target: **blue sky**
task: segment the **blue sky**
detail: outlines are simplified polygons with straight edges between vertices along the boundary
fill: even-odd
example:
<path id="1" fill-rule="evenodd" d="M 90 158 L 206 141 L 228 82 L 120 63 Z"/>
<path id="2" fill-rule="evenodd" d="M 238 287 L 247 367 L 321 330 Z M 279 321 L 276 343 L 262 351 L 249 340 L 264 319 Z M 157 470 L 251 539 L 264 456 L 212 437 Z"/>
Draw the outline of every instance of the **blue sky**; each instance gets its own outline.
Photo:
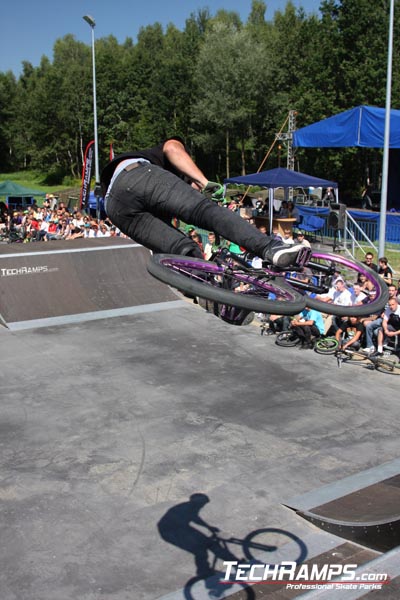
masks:
<path id="1" fill-rule="evenodd" d="M 96 22 L 95 34 L 96 38 L 113 34 L 121 43 L 129 36 L 135 40 L 140 27 L 159 22 L 164 26 L 171 22 L 180 29 L 184 28 L 186 19 L 199 9 L 208 7 L 212 15 L 219 9 L 233 10 L 239 13 L 243 21 L 246 21 L 251 9 L 251 0 L 147 0 L 142 1 L 124 0 L 4 0 L 0 13 L 2 32 L 0 38 L 0 72 L 11 70 L 18 76 L 21 71 L 22 60 L 30 61 L 35 67 L 39 65 L 41 57 L 46 54 L 52 61 L 53 42 L 67 34 L 73 34 L 76 39 L 91 44 L 90 26 L 81 19 L 86 14 L 93 16 Z M 296 7 L 302 6 L 307 13 L 318 12 L 320 0 L 291 0 Z M 284 10 L 287 0 L 266 0 L 267 9 L 266 16 L 269 21 L 276 10 Z"/>

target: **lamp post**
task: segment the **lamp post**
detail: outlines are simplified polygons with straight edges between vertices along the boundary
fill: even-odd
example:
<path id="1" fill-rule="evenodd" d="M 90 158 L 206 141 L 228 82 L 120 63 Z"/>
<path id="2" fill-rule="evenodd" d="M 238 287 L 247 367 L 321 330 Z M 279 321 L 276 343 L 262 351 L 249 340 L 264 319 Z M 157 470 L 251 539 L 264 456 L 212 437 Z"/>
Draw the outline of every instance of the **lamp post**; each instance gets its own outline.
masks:
<path id="1" fill-rule="evenodd" d="M 385 118 L 384 141 L 383 163 L 382 172 L 381 204 L 380 211 L 379 243 L 378 256 L 384 256 L 385 252 L 386 230 L 387 197 L 388 187 L 389 156 L 390 138 L 390 124 L 391 102 L 392 65 L 393 41 L 394 15 L 394 0 L 390 0 L 389 23 L 388 48 L 387 67 L 386 98 Z"/>
<path id="2" fill-rule="evenodd" d="M 98 140 L 97 119 L 96 81 L 95 52 L 95 44 L 94 29 L 96 24 L 94 19 L 91 15 L 86 15 L 82 18 L 88 23 L 91 28 L 92 61 L 93 85 L 93 106 L 94 128 L 94 143 L 95 165 L 95 187 L 94 192 L 96 200 L 96 215 L 99 220 L 100 217 L 100 207 L 99 200 L 101 196 L 99 165 Z"/>

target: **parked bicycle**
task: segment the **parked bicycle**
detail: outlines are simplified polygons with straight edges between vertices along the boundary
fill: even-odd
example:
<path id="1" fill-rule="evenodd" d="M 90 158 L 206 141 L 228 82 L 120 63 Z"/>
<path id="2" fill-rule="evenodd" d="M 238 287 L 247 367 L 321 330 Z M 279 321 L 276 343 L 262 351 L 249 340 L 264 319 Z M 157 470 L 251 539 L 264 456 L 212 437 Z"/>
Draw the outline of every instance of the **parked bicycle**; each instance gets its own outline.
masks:
<path id="1" fill-rule="evenodd" d="M 311 341 L 314 351 L 320 354 L 335 354 L 339 346 L 339 342 L 333 337 L 324 335 L 319 337 L 312 336 Z M 275 342 L 278 346 L 285 347 L 296 347 L 300 345 L 302 341 L 294 328 L 280 333 L 276 336 Z"/>
<path id="2" fill-rule="evenodd" d="M 338 349 L 335 353 L 339 369 L 343 364 L 348 363 L 356 364 L 368 369 L 375 370 L 389 374 L 400 375 L 400 359 L 398 355 L 388 350 L 384 351 L 382 355 L 367 354 L 361 350 L 352 349 L 349 347 L 345 349 Z"/>
<path id="3" fill-rule="evenodd" d="M 257 312 L 291 315 L 300 313 L 306 306 L 322 312 L 340 316 L 365 316 L 382 311 L 388 299 L 387 286 L 377 274 L 363 264 L 346 257 L 322 252 L 303 253 L 298 257 L 298 267 L 283 270 L 266 263 L 259 268 L 249 265 L 249 260 L 244 256 L 230 253 L 225 248 L 215 253 L 210 261 L 184 256 L 157 254 L 152 256 L 147 268 L 154 277 L 188 294 L 226 305 Z M 319 300 L 317 296 L 328 292 L 332 284 L 334 275 L 339 270 L 343 278 L 353 283 L 360 273 L 364 274 L 376 291 L 376 295 L 365 305 L 346 307 Z M 307 278 L 298 278 L 298 272 L 302 273 L 307 266 Z"/>

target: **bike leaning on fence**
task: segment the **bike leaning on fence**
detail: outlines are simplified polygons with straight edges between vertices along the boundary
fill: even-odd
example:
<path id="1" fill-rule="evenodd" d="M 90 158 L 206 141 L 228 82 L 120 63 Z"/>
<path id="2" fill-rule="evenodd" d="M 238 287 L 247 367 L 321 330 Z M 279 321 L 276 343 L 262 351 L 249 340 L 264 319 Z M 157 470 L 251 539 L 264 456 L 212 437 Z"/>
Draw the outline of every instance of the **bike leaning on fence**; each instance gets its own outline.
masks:
<path id="1" fill-rule="evenodd" d="M 246 255 L 237 255 L 223 249 L 216 252 L 209 261 L 186 256 L 159 254 L 153 254 L 147 266 L 149 273 L 159 280 L 188 294 L 222 304 L 256 312 L 288 315 L 299 314 L 306 306 L 322 312 L 339 316 L 365 316 L 382 311 L 388 299 L 388 288 L 379 275 L 361 263 L 346 257 L 319 251 L 307 252 L 300 252 L 296 266 L 283 270 L 265 262 L 259 267 L 252 266 Z M 338 271 L 347 282 L 354 283 L 359 274 L 364 274 L 376 291 L 375 298 L 360 306 L 341 306 L 319 300 L 318 296 L 328 292 Z M 298 277 L 306 272 L 308 277 Z"/>

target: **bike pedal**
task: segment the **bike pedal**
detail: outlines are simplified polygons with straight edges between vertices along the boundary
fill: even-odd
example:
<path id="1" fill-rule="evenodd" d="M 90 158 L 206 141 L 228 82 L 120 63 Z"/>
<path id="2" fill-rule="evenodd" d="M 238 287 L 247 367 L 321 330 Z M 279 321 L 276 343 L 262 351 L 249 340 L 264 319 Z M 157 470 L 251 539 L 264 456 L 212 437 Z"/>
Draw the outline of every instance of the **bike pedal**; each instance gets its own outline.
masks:
<path id="1" fill-rule="evenodd" d="M 299 266 L 303 267 L 307 264 L 311 257 L 312 252 L 310 248 L 304 247 L 299 252 L 296 259 L 296 264 Z"/>

